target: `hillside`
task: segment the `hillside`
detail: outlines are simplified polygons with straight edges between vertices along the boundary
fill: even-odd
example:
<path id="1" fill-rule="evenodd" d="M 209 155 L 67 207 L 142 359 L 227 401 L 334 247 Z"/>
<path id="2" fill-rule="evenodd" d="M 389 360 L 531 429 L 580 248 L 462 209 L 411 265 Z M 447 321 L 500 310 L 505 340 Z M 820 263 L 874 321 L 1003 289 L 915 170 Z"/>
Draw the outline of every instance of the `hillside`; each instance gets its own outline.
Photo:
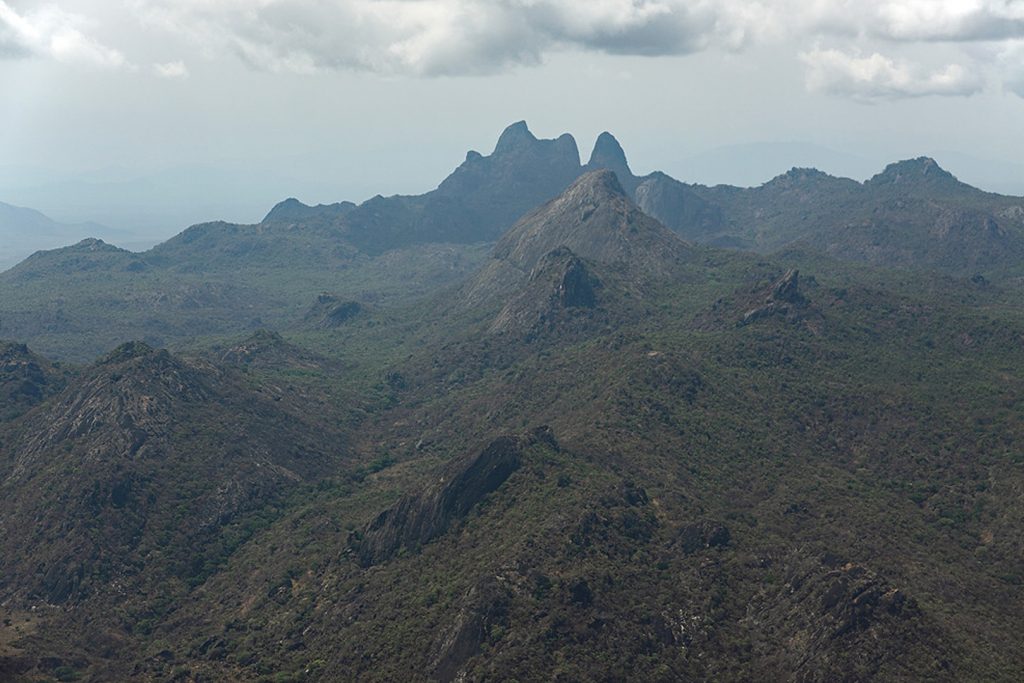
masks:
<path id="1" fill-rule="evenodd" d="M 776 258 L 692 246 L 640 211 L 614 173 L 597 169 L 516 222 L 466 281 L 423 292 L 418 300 L 354 308 L 339 294 L 312 295 L 285 329 L 199 343 L 201 359 L 130 343 L 83 369 L 0 429 L 2 506 L 4 618 L 0 671 L 10 678 L 79 677 L 83 680 L 752 680 L 1017 680 L 1024 674 L 1019 638 L 1024 466 L 1020 454 L 1024 312 L 1012 287 L 921 272 L 866 268 L 795 248 Z M 132 259 L 98 247 L 90 259 Z"/>
<path id="2" fill-rule="evenodd" d="M 702 242 L 713 242 L 768 253 L 796 246 L 808 247 L 847 261 L 878 265 L 930 269 L 961 276 L 984 274 L 989 277 L 1018 276 L 1024 248 L 1024 199 L 983 192 L 960 182 L 931 159 L 921 158 L 895 163 L 864 183 L 829 176 L 812 169 L 795 169 L 753 189 L 687 187 L 719 211 L 720 223 L 716 226 L 697 220 L 694 229 Z M 680 232 L 685 235 L 690 228 L 681 225 Z"/>

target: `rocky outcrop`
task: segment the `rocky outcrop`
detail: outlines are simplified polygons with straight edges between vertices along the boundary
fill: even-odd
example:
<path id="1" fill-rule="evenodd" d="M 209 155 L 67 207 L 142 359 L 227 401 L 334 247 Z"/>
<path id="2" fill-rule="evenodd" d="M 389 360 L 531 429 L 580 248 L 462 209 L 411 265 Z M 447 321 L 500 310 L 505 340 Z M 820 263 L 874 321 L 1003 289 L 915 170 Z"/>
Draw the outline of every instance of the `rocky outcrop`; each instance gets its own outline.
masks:
<path id="1" fill-rule="evenodd" d="M 913 598 L 864 565 L 840 560 L 827 554 L 819 563 L 803 562 L 791 568 L 780 591 L 750 605 L 750 619 L 772 635 L 773 642 L 788 642 L 789 651 L 769 654 L 766 662 L 777 661 L 786 678 L 808 682 L 882 680 L 956 680 L 949 667 L 950 647 L 932 625 Z"/>
<path id="2" fill-rule="evenodd" d="M 797 305 L 806 303 L 806 300 L 799 290 L 799 271 L 795 269 L 790 269 L 778 280 L 772 286 L 770 297 L 771 301 L 778 303 L 787 303 Z"/>
<path id="3" fill-rule="evenodd" d="M 596 305 L 595 284 L 595 279 L 581 260 L 574 256 L 569 258 L 565 266 L 556 291 L 558 303 L 565 308 L 592 308 Z"/>
<path id="4" fill-rule="evenodd" d="M 541 442 L 554 443 L 549 431 L 539 431 L 526 437 L 504 436 L 494 440 L 478 454 L 451 464 L 439 478 L 422 493 L 405 496 L 389 509 L 381 513 L 364 529 L 360 538 L 354 540 L 358 561 L 365 567 L 387 561 L 402 551 L 415 552 L 423 545 L 439 537 L 465 516 L 486 496 L 499 488 L 521 465 L 524 449 Z"/>
<path id="5" fill-rule="evenodd" d="M 323 359 L 286 341 L 276 332 L 265 329 L 260 329 L 243 341 L 230 347 L 219 355 L 220 361 L 234 365 L 254 368 L 283 370 L 284 369 L 312 369 L 322 367 Z"/>
<path id="6" fill-rule="evenodd" d="M 0 341 L 0 422 L 15 418 L 60 390 L 66 381 L 65 373 L 44 358 L 33 353 L 23 344 Z"/>
<path id="7" fill-rule="evenodd" d="M 508 302 L 495 319 L 491 327 L 491 332 L 533 332 L 539 326 L 551 325 L 563 318 L 586 314 L 598 305 L 598 294 L 603 284 L 586 263 L 566 247 L 561 247 L 544 256 L 531 273 L 527 282 Z"/>
<path id="8" fill-rule="evenodd" d="M 358 302 L 344 299 L 326 292 L 318 295 L 314 303 L 307 312 L 304 318 L 305 324 L 317 329 L 332 329 L 340 326 L 348 322 L 364 311 L 364 306 Z"/>
<path id="9" fill-rule="evenodd" d="M 491 577 L 482 580 L 467 593 L 455 618 L 441 634 L 434 646 L 435 653 L 432 667 L 432 677 L 436 680 L 446 682 L 458 679 L 466 662 L 480 652 L 482 645 L 490 639 L 495 627 L 508 627 L 511 595 Z"/>
<path id="10" fill-rule="evenodd" d="M 465 161 L 433 191 L 417 196 L 378 196 L 343 212 L 312 207 L 312 213 L 302 218 L 304 222 L 335 225 L 339 236 L 366 253 L 375 254 L 415 244 L 453 242 L 468 243 L 494 240 L 526 212 L 556 196 L 580 175 L 581 169 L 578 149 L 571 135 L 565 134 L 553 139 L 537 139 L 524 122 L 520 121 L 508 127 L 501 135 L 492 154 L 486 156 L 472 151 L 466 155 Z"/>
<path id="11" fill-rule="evenodd" d="M 799 286 L 799 270 L 791 269 L 771 285 L 769 293 L 764 304 L 747 311 L 739 322 L 739 326 L 745 325 L 777 315 L 790 318 L 800 309 L 807 305 L 807 301 L 800 291 Z"/>

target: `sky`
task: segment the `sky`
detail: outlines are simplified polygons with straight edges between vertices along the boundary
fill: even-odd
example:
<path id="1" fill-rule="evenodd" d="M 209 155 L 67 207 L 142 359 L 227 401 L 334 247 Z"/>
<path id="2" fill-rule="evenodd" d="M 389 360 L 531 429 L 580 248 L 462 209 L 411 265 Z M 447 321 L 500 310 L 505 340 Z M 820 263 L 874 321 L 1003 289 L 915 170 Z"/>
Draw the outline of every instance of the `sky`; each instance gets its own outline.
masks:
<path id="1" fill-rule="evenodd" d="M 585 158 L 598 133 L 608 129 L 621 141 L 637 174 L 659 169 L 687 182 L 757 184 L 795 165 L 816 165 L 829 172 L 863 179 L 896 159 L 928 155 L 967 181 L 992 190 L 1024 193 L 1024 0 L 8 0 L 0 0 L 0 202 L 29 206 L 64 221 L 97 221 L 121 229 L 164 238 L 200 220 L 257 221 L 276 201 L 292 195 L 308 203 L 366 199 L 374 194 L 419 193 L 435 187 L 472 149 L 488 154 L 504 126 L 524 118 L 539 138 L 572 132 Z"/>

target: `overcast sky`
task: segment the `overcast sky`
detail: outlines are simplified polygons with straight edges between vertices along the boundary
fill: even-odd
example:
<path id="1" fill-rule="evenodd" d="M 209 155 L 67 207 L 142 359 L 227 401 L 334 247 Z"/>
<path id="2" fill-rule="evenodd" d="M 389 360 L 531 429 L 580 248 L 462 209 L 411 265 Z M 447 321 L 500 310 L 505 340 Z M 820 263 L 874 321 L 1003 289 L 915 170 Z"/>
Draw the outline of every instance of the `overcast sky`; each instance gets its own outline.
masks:
<path id="1" fill-rule="evenodd" d="M 969 171 L 973 159 L 991 160 L 1005 177 L 1018 172 L 1024 146 L 1024 0 L 163 0 L 0 0 L 0 201 L 31 203 L 64 219 L 104 219 L 82 196 L 87 184 L 124 187 L 124 202 L 153 202 L 147 192 L 162 192 L 176 204 L 228 214 L 205 217 L 253 221 L 277 200 L 292 195 L 311 203 L 426 190 L 436 185 L 472 148 L 488 154 L 503 126 L 524 118 L 539 137 L 573 132 L 585 157 L 599 131 L 608 129 L 620 139 L 636 172 L 662 169 L 683 180 L 751 182 L 788 153 L 821 159 L 831 172 L 863 175 L 883 161 L 928 154 Z M 116 203 L 98 190 L 95 202 Z"/>

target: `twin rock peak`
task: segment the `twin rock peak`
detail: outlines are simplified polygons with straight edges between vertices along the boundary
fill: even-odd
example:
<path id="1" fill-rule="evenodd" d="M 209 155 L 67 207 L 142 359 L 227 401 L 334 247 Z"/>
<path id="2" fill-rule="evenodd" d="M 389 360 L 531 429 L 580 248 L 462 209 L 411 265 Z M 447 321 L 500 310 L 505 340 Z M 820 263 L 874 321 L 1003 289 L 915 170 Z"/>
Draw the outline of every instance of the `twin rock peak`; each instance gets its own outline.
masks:
<path id="1" fill-rule="evenodd" d="M 526 121 L 519 121 L 508 126 L 501 134 L 494 149 L 495 156 L 533 151 L 542 146 L 549 146 L 564 156 L 573 160 L 580 166 L 580 157 L 576 141 L 571 134 L 565 133 L 552 140 L 538 139 L 529 129 Z M 587 170 L 605 168 L 614 171 L 620 178 L 632 176 L 623 148 L 612 134 L 606 131 L 598 136 L 591 154 L 589 162 L 583 167 Z M 467 154 L 468 159 L 479 157 L 479 153 L 472 151 Z"/>

